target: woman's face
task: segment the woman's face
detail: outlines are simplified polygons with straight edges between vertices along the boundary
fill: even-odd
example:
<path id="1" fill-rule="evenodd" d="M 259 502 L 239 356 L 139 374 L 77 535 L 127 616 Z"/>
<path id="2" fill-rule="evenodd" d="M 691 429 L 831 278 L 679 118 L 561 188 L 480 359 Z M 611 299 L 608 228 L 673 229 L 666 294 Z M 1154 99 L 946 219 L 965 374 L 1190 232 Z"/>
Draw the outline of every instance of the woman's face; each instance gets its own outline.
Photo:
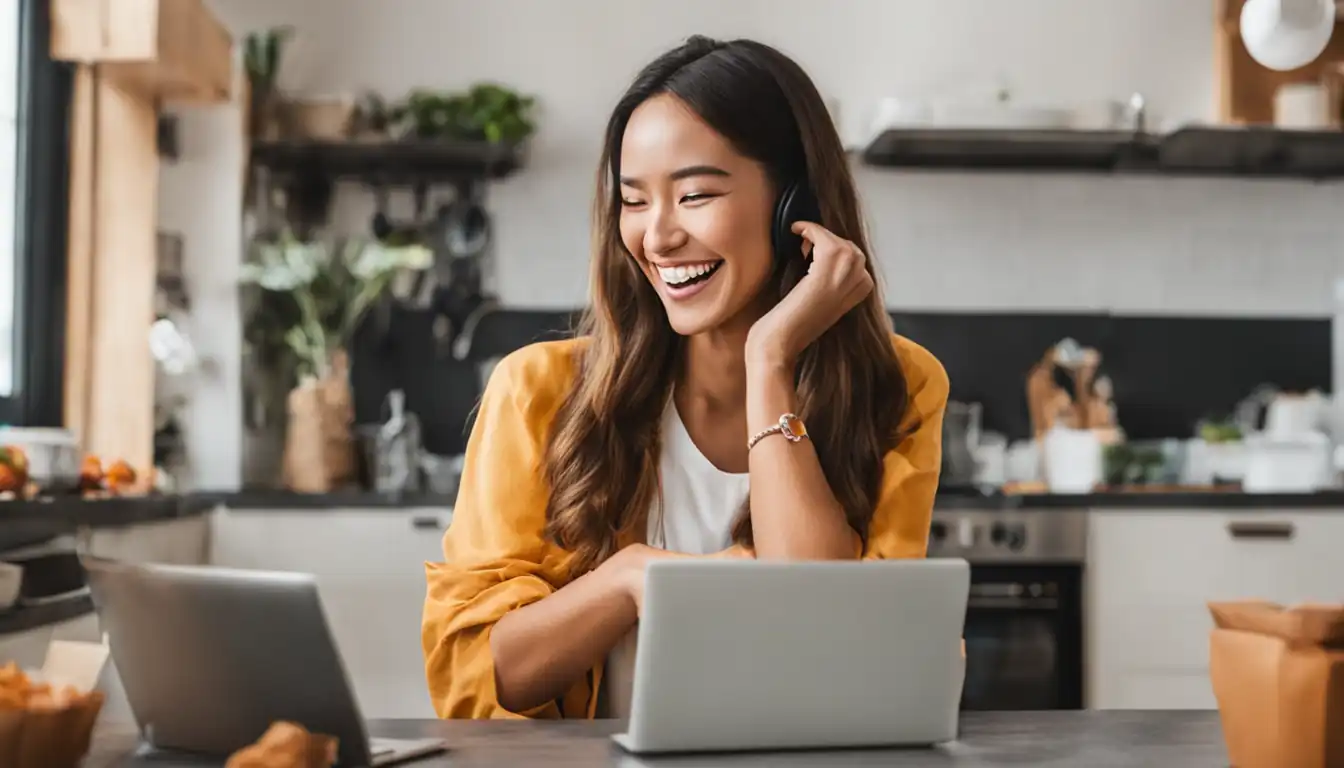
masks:
<path id="1" fill-rule="evenodd" d="M 772 270 L 770 231 L 775 196 L 766 172 L 758 163 L 737 153 L 731 145 L 674 96 L 663 94 L 644 102 L 633 113 L 624 132 L 620 160 L 620 232 L 623 243 L 661 297 L 674 331 L 687 336 L 753 322 L 762 310 L 756 301 Z"/>

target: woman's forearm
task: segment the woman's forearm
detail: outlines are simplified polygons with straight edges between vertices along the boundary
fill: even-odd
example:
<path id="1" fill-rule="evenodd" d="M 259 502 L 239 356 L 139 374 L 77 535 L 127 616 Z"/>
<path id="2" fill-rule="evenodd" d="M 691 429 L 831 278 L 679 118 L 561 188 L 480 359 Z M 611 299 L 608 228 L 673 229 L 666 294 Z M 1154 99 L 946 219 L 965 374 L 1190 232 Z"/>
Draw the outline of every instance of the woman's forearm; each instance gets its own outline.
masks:
<path id="1" fill-rule="evenodd" d="M 858 556 L 859 539 L 851 527 L 825 476 L 811 440 L 792 442 L 778 433 L 764 438 L 751 449 L 749 455 L 751 520 L 757 557 L 761 559 L 848 559 Z M 747 412 L 749 429 L 753 433 L 778 422 L 781 415 L 796 412 L 798 406 L 792 366 L 769 358 L 748 359 L 747 370 Z"/>
<path id="2" fill-rule="evenodd" d="M 601 566 L 575 580 L 548 597 L 508 613 L 496 623 L 491 632 L 490 645 L 494 659 L 497 695 L 500 705 L 514 712 L 522 712 L 558 698 L 601 660 L 636 623 L 638 616 L 637 604 L 630 590 L 622 557 L 619 553 Z"/>

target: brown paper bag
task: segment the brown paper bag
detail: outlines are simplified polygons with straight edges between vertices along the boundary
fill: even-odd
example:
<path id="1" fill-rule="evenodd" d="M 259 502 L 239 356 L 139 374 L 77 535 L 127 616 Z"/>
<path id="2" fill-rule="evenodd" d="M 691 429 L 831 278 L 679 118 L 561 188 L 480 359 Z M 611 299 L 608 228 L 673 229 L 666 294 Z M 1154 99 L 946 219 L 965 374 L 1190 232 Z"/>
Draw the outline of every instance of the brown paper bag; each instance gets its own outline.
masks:
<path id="1" fill-rule="evenodd" d="M 355 449 L 352 432 L 353 404 L 348 375 L 348 363 L 343 353 L 334 356 L 332 371 L 324 378 L 306 380 L 293 389 L 288 396 L 288 420 L 283 465 L 283 473 L 286 486 L 293 491 L 312 493 L 329 492 L 352 480 L 355 472 Z"/>
<path id="2" fill-rule="evenodd" d="M 1263 601 L 1209 603 L 1215 624 L 1210 643 L 1210 674 L 1231 764 L 1237 768 L 1324 768 L 1344 765 L 1344 606 L 1307 605 L 1290 608 Z"/>

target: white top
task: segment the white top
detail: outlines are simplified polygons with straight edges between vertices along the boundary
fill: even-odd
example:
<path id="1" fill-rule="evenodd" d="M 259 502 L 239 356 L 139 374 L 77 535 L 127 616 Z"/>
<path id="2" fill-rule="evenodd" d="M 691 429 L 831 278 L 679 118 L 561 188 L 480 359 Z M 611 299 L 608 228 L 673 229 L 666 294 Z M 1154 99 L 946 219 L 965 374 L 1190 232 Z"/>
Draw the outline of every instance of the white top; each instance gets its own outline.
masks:
<path id="1" fill-rule="evenodd" d="M 731 529 L 738 512 L 749 494 L 749 473 L 725 473 L 713 465 L 693 442 L 682 421 L 671 397 L 663 415 L 661 451 L 659 469 L 662 488 L 662 509 L 656 499 L 650 512 L 647 539 L 650 545 L 671 551 L 693 554 L 710 554 L 724 550 L 732 544 Z M 630 713 L 637 631 L 632 629 L 608 655 L 603 684 L 607 698 L 607 716 L 627 719 Z"/>

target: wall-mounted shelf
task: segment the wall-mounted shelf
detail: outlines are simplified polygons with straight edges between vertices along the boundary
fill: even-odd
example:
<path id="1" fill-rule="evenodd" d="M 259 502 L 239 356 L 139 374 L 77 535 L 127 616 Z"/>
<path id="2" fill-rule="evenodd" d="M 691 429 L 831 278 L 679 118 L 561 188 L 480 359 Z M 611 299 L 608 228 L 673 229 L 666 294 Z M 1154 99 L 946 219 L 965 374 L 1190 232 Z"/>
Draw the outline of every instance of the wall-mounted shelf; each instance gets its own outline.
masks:
<path id="1" fill-rule="evenodd" d="M 356 141 L 281 140 L 255 143 L 252 147 L 252 163 L 282 176 L 315 176 L 333 180 L 344 179 L 391 185 L 449 183 L 502 178 L 521 168 L 525 161 L 526 144 L 458 141 Z"/>
<path id="2" fill-rule="evenodd" d="M 899 168 L 983 171 L 1136 173 L 1207 176 L 1323 179 L 1344 177 L 1344 131 L 1289 131 L 1255 127 L 1191 127 L 1164 134 L 1099 131 L 916 128 L 887 130 L 862 151 L 863 162 L 873 166 Z"/>
<path id="3" fill-rule="evenodd" d="M 1124 167 L 1151 163 L 1156 154 L 1156 141 L 1145 135 L 1125 132 L 1052 130 L 903 128 L 888 130 L 879 135 L 863 152 L 864 162 L 877 166 L 939 169 L 1111 171 Z"/>
<path id="4" fill-rule="evenodd" d="M 337 181 L 354 181 L 382 191 L 392 187 L 410 187 L 415 191 L 418 209 L 423 206 L 428 190 L 438 186 L 455 187 L 459 196 L 474 195 L 479 182 L 504 178 L 520 169 L 526 161 L 527 144 L 440 140 L 428 141 L 344 141 L 289 139 L 253 143 L 250 156 L 253 169 L 265 172 L 265 186 L 285 189 L 295 224 L 303 230 L 323 219 L 328 211 L 334 186 Z M 270 198 L 264 197 L 261 205 L 267 205 Z"/>

